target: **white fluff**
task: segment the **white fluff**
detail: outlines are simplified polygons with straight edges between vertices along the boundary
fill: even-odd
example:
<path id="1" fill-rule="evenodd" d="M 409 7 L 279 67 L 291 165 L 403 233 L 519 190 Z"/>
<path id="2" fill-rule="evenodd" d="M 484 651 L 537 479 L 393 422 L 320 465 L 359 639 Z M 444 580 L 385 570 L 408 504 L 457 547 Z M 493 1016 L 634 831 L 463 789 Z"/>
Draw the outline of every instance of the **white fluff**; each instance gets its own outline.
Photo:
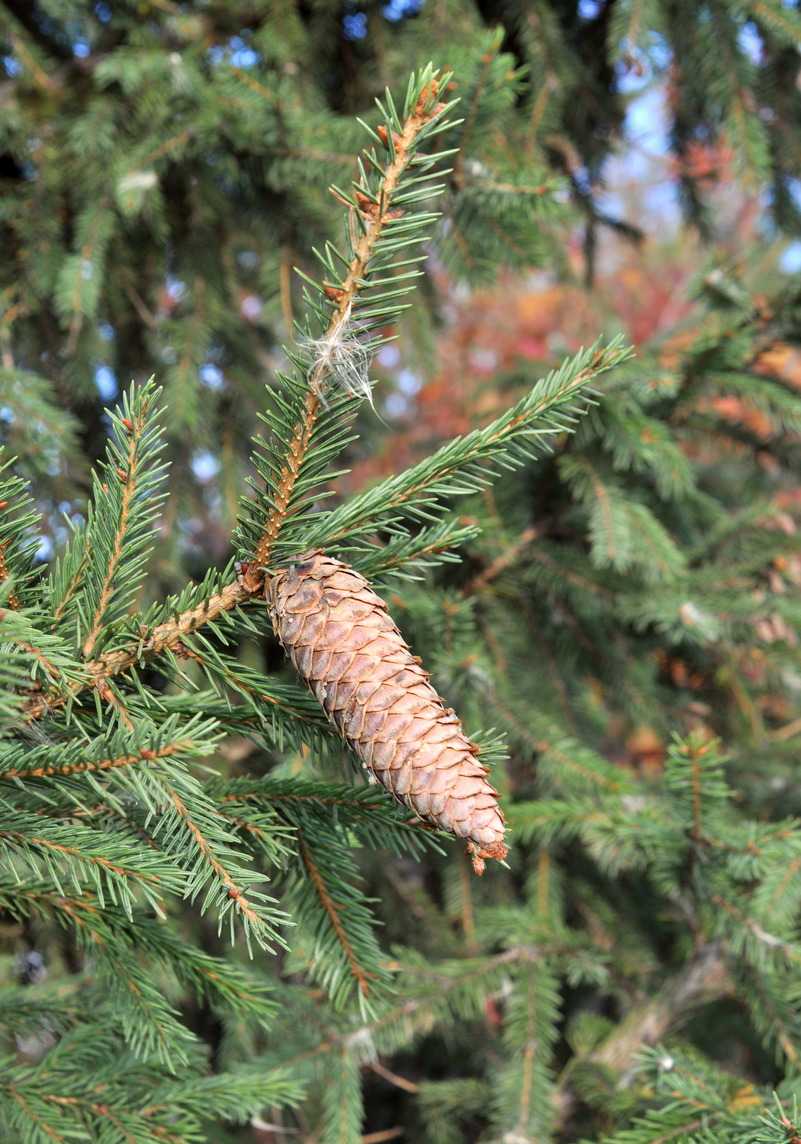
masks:
<path id="1" fill-rule="evenodd" d="M 298 347 L 307 365 L 307 377 L 312 387 L 321 398 L 327 389 L 337 386 L 349 394 L 366 400 L 372 405 L 372 397 L 369 369 L 373 354 L 360 340 L 350 321 L 350 305 L 339 323 L 319 338 L 304 336 L 298 337 Z"/>

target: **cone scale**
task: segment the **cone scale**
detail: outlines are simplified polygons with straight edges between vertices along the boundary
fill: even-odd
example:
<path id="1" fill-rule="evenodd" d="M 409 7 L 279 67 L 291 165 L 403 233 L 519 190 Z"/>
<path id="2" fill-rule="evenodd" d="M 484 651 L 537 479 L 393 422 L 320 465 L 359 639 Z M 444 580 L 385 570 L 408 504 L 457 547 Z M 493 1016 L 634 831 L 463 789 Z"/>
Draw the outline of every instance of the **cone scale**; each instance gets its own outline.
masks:
<path id="1" fill-rule="evenodd" d="M 264 589 L 274 630 L 297 670 L 320 702 L 327 716 L 363 762 L 363 767 L 388 791 L 427 823 L 465 840 L 477 874 L 483 872 L 485 858 L 503 860 L 508 852 L 504 841 L 505 823 L 496 792 L 487 779 L 488 769 L 477 760 L 477 747 L 468 740 L 454 711 L 445 707 L 417 658 L 413 657 L 381 598 L 371 588 L 367 580 L 349 566 L 315 549 L 269 579 Z"/>

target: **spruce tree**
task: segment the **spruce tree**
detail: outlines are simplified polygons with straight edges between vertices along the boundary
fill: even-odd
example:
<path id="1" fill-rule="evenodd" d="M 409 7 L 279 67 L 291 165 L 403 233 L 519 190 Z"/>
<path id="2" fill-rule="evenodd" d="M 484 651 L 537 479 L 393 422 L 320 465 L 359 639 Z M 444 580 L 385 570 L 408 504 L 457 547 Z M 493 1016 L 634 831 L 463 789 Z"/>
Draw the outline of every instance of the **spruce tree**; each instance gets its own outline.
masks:
<path id="1" fill-rule="evenodd" d="M 716 264 L 703 277 L 699 328 L 632 356 L 608 340 L 570 357 L 544 378 L 522 365 L 504 380 L 508 405 L 404 470 L 342 498 L 343 471 L 373 439 L 371 362 L 389 335 L 429 342 L 442 277 L 487 281 L 500 262 L 522 268 L 551 257 L 580 210 L 590 258 L 599 227 L 625 224 L 600 210 L 597 181 L 623 113 L 613 69 L 673 48 L 674 138 L 679 158 L 724 134 L 752 178 L 773 190 L 774 225 L 795 226 L 782 186 L 797 137 L 791 59 L 800 21 L 789 5 L 698 5 L 694 23 L 672 4 L 426 6 L 395 28 L 374 8 L 258 4 L 106 6 L 4 4 L 7 163 L 3 421 L 9 446 L 2 476 L 0 722 L 2 968 L 0 1120 L 8 1140 L 321 1140 L 793 1141 L 798 1134 L 799 971 L 798 674 L 798 549 L 794 504 L 801 405 L 787 362 L 798 336 L 799 292 L 792 281 L 763 284 Z M 464 725 L 464 756 L 498 792 L 510 853 L 475 877 L 486 859 L 458 816 L 411 796 L 409 784 L 450 770 L 422 740 L 452 734 L 456 716 L 434 706 L 419 748 L 386 774 L 374 744 L 402 738 L 371 723 L 392 687 L 392 720 L 404 719 L 425 669 Z M 136 379 L 106 414 L 97 393 L 111 373 Z M 703 232 L 711 226 L 688 164 L 684 205 Z M 356 704 L 333 700 L 341 679 L 367 688 Z M 453 75 L 424 64 L 444 38 Z M 74 484 L 93 457 L 90 491 Z M 321 565 L 342 579 L 323 591 Z M 203 466 L 221 467 L 210 494 Z M 451 804 L 475 797 L 456 783 Z M 264 427 L 247 450 L 257 410 Z"/>

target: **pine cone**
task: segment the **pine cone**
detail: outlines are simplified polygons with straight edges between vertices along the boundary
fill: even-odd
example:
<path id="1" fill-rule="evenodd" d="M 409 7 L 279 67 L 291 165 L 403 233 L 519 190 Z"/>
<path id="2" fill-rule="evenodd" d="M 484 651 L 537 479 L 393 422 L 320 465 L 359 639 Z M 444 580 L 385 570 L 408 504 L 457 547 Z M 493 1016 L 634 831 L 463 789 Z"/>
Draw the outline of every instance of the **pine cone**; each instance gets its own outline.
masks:
<path id="1" fill-rule="evenodd" d="M 318 699 L 332 723 L 361 758 L 364 766 L 387 790 L 427 822 L 466 840 L 476 873 L 482 874 L 486 858 L 503 859 L 507 853 L 504 817 L 484 767 L 477 761 L 477 747 L 469 742 L 454 711 L 445 708 L 418 659 L 412 656 L 384 603 L 359 572 L 315 549 L 267 581 L 265 592 L 275 632 L 298 671 Z"/>

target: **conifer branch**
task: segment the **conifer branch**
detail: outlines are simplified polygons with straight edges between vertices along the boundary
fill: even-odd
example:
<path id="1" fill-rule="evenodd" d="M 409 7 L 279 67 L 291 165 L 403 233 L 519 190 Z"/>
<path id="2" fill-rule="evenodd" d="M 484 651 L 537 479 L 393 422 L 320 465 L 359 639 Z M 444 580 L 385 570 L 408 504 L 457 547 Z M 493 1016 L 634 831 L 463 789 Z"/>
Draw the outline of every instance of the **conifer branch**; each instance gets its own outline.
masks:
<path id="1" fill-rule="evenodd" d="M 532 1099 L 533 1077 L 536 1059 L 541 1048 L 537 1040 L 537 993 L 532 988 L 526 1001 L 526 1034 L 522 1049 L 521 1072 L 521 1081 L 518 1102 L 518 1117 L 514 1134 L 521 1140 L 526 1137 Z"/>
<path id="2" fill-rule="evenodd" d="M 105 196 L 95 203 L 91 215 L 91 220 L 84 235 L 80 251 L 70 260 L 65 263 L 64 270 L 69 272 L 61 284 L 63 290 L 66 285 L 68 293 L 59 297 L 60 308 L 63 316 L 70 315 L 69 332 L 66 349 L 68 354 L 74 353 L 77 339 L 86 316 L 86 302 L 85 295 L 87 278 L 98 277 L 98 269 L 95 265 L 92 275 L 87 275 L 86 268 L 93 266 L 93 261 L 97 261 L 97 247 L 104 247 L 109 229 L 109 213 L 112 203 L 109 197 Z"/>
<path id="3" fill-rule="evenodd" d="M 267 789 L 258 791 L 233 793 L 223 796 L 220 802 L 258 800 L 265 801 L 277 805 L 284 803 L 311 804 L 315 806 L 345 807 L 356 821 L 370 822 L 375 815 L 370 813 L 374 808 L 369 804 L 365 804 L 364 800 L 351 797 L 328 797 L 319 793 L 306 793 L 296 790 L 282 792 Z M 430 830 L 427 824 L 416 818 L 410 818 L 408 822 L 400 822 L 403 826 L 413 830 Z"/>
<path id="4" fill-rule="evenodd" d="M 442 963 L 434 967 L 422 966 L 413 958 L 408 961 L 393 960 L 386 966 L 407 980 L 415 983 L 413 992 L 372 1019 L 364 1021 L 355 1031 L 349 1023 L 346 1032 L 340 1033 L 333 1029 L 325 1029 L 325 1035 L 317 1045 L 281 1062 L 288 1069 L 293 1069 L 314 1059 L 341 1052 L 343 1045 L 354 1041 L 365 1041 L 371 1037 L 398 1026 L 408 1025 L 424 1033 L 431 1028 L 432 1008 L 440 1004 L 447 1009 L 450 994 L 507 971 L 507 967 L 530 966 L 539 960 L 542 951 L 536 946 L 522 942 L 497 954 L 465 960 L 456 959 Z"/>
<path id="5" fill-rule="evenodd" d="M 366 998 L 370 993 L 369 977 L 376 976 L 368 973 L 359 963 L 348 937 L 337 906 L 327 888 L 319 868 L 305 840 L 299 840 L 299 849 L 305 866 L 311 879 L 320 902 L 329 920 L 344 953 L 352 974 L 362 994 Z"/>
<path id="6" fill-rule="evenodd" d="M 12 635 L 11 640 L 20 650 L 33 658 L 43 669 L 45 673 L 49 678 L 51 686 L 62 679 L 62 672 L 46 655 L 43 650 L 26 640 Z M 0 609 L 0 623 L 7 615 L 5 609 Z M 62 702 L 65 696 L 61 696 Z"/>
<path id="7" fill-rule="evenodd" d="M 798 24 L 793 22 L 791 16 L 795 14 L 791 12 L 785 13 L 782 6 L 770 6 L 760 0 L 751 0 L 751 7 L 755 16 L 764 21 L 766 27 L 781 31 L 787 43 L 797 43 L 799 30 Z"/>
<path id="8" fill-rule="evenodd" d="M 97 760 L 87 760 L 73 764 L 69 763 L 56 766 L 46 765 L 29 768 L 23 767 L 0 771 L 0 781 L 19 778 L 34 778 L 71 775 L 80 773 L 109 771 L 145 762 L 152 763 L 157 760 L 167 758 L 180 751 L 191 750 L 194 745 L 191 741 L 179 741 L 155 749 L 143 748 L 136 754 L 128 754 Z"/>
<path id="9" fill-rule="evenodd" d="M 99 592 L 91 626 L 83 645 L 83 655 L 89 658 L 102 629 L 105 613 L 112 594 L 118 569 L 122 561 L 132 504 L 138 493 L 137 472 L 138 455 L 145 424 L 144 416 L 147 408 L 146 404 L 132 411 L 133 416 L 123 422 L 129 435 L 125 468 L 116 469 L 116 475 L 122 487 L 119 512 L 112 541 L 108 562 Z M 87 559 L 89 539 L 87 534 Z M 74 576 L 69 587 L 74 585 Z"/>
<path id="10" fill-rule="evenodd" d="M 732 982 L 722 942 L 715 941 L 699 947 L 685 969 L 660 989 L 656 996 L 634 1007 L 608 1037 L 589 1054 L 589 1061 L 613 1070 L 618 1086 L 622 1089 L 630 1083 L 637 1056 L 644 1045 L 655 1045 L 680 1023 L 689 1020 L 699 1006 L 728 996 L 732 991 Z M 567 1072 L 553 1097 L 560 1121 L 564 1124 L 569 1120 L 579 1100 L 572 1086 L 572 1074 Z"/>
<path id="11" fill-rule="evenodd" d="M 355 232 L 362 228 L 361 236 L 355 244 L 352 258 L 346 275 L 340 282 L 324 284 L 324 291 L 334 303 L 334 309 L 321 341 L 333 345 L 341 328 L 349 321 L 352 310 L 362 288 L 367 285 L 368 265 L 374 249 L 388 222 L 405 213 L 391 206 L 400 180 L 412 157 L 418 137 L 424 128 L 445 110 L 447 105 L 437 100 L 442 77 L 435 73 L 423 89 L 413 110 L 407 117 L 399 134 L 394 133 L 391 123 L 379 129 L 377 133 L 393 156 L 385 171 L 374 196 L 356 190 L 355 204 L 346 199 L 341 199 L 348 208 L 352 227 Z M 308 379 L 308 390 L 302 414 L 286 455 L 284 465 L 271 498 L 272 507 L 250 563 L 243 576 L 244 586 L 256 592 L 261 585 L 274 543 L 285 519 L 299 473 L 311 444 L 315 426 L 327 386 L 329 362 L 321 352 Z"/>
<path id="12" fill-rule="evenodd" d="M 6 43 L 2 230 L 11 243 L 0 273 L 0 427 L 37 499 L 0 477 L 0 884 L 0 920 L 15 949 L 0 959 L 0 1136 L 30 1144 L 94 1137 L 133 1144 L 206 1139 L 310 1091 L 288 1132 L 348 1144 L 377 1144 L 401 1131 L 362 1117 L 361 1078 L 375 1060 L 420 1138 L 661 1144 L 686 1136 L 786 1144 L 801 1122 L 794 1107 L 764 1116 L 766 1061 L 786 1107 L 799 1058 L 801 839 L 793 778 L 799 675 L 799 289 L 781 268 L 770 298 L 739 285 L 749 257 L 705 275 L 684 328 L 612 378 L 608 398 L 587 388 L 623 354 L 582 350 L 490 424 L 476 406 L 476 430 L 330 503 L 373 386 L 369 371 L 433 242 L 436 264 L 401 336 L 430 357 L 439 298 L 462 306 L 454 275 L 475 289 L 507 264 L 524 270 L 561 261 L 577 204 L 600 227 L 603 172 L 638 80 L 664 91 L 679 182 L 693 217 L 716 181 L 736 205 L 747 166 L 779 228 L 798 232 L 797 54 L 801 17 L 781 0 L 711 1 L 695 21 L 671 0 L 574 5 L 510 0 L 485 32 L 487 4 L 436 4 L 391 24 L 382 5 L 362 5 L 352 25 L 329 5 L 298 21 L 292 5 L 201 4 L 156 0 L 143 31 L 124 5 L 0 0 Z M 361 779 L 336 783 L 350 742 L 426 742 L 415 724 L 381 738 L 368 631 L 350 622 L 346 664 L 330 613 L 307 661 L 303 611 L 285 602 L 272 631 L 296 656 L 301 681 L 287 681 L 265 641 L 276 585 L 316 547 L 373 585 L 471 727 L 494 713 L 512 738 L 508 765 L 493 734 L 482 735 L 515 834 L 511 873 L 474 886 L 435 835 Z M 133 490 L 125 404 L 87 498 L 75 480 L 89 448 L 104 434 L 101 364 L 117 379 L 163 367 L 174 392 L 164 411 L 178 460 L 167 519 L 157 523 L 163 481 L 153 409 L 142 431 Z M 373 46 L 393 88 L 402 56 L 455 52 L 465 127 L 437 110 L 431 65 L 410 77 L 402 104 L 388 94 L 352 173 L 353 107 L 371 95 Z M 501 321 L 486 333 L 499 370 L 486 383 L 504 388 L 504 364 L 532 316 L 584 339 L 593 317 L 557 284 L 543 300 L 529 277 L 515 297 L 487 295 Z M 612 286 L 623 324 L 677 311 L 672 278 L 649 263 Z M 290 367 L 269 377 L 255 452 L 246 444 L 255 370 L 283 313 Z M 206 954 L 210 921 L 286 947 L 245 973 L 234 956 Z M 347 231 L 339 251 L 314 193 L 341 170 Z M 293 312 L 289 264 L 321 242 L 322 273 Z M 242 578 L 217 570 L 221 526 L 237 514 Z M 432 1075 L 427 1047 L 446 1036 L 454 1067 Z M 722 1020 L 737 1061 L 701 1019 L 686 1020 L 700 1006 Z M 351 674 L 361 686 L 337 708 L 330 689 Z M 405 138 L 425 88 L 432 118 Z M 205 447 L 221 481 L 213 491 L 196 459 Z M 735 748 L 730 761 L 700 746 L 719 734 Z M 693 726 L 699 737 L 677 752 L 668 732 Z M 327 79 L 353 60 L 343 100 Z M 301 1074 L 292 1084 L 269 1071 L 286 1062 Z M 251 1065 L 225 1073 L 225 1061 L 257 1052 Z M 499 474 L 499 497 L 490 507 L 480 493 Z M 336 54 L 364 19 L 365 41 Z M 161 582 L 184 583 L 176 596 L 154 598 Z M 696 250 L 674 247 L 683 277 Z M 16 364 L 37 362 L 57 385 Z"/>
<path id="13" fill-rule="evenodd" d="M 386 239 L 387 225 L 396 223 L 406 211 L 391 204 L 397 194 L 404 203 L 417 201 L 423 190 L 401 192 L 401 179 L 414 158 L 421 135 L 440 128 L 439 121 L 450 106 L 437 100 L 443 77 L 429 71 L 422 75 L 419 96 L 402 124 L 398 119 L 391 102 L 386 124 L 371 132 L 391 156 L 374 191 L 370 191 L 365 175 L 350 199 L 335 192 L 348 208 L 352 231 L 358 234 L 344 279 L 326 282 L 321 290 L 334 308 L 322 337 L 315 342 L 318 351 L 305 380 L 305 395 L 299 419 L 286 446 L 283 462 L 268 491 L 270 508 L 253 551 L 253 559 L 243 567 L 242 575 L 196 606 L 144 633 L 138 644 L 112 650 L 84 665 L 83 678 L 70 685 L 70 696 L 101 685 L 102 681 L 169 651 L 178 651 L 185 637 L 253 597 L 263 585 L 264 568 L 280 530 L 292 511 L 291 504 L 312 440 L 319 415 L 326 408 L 325 393 L 329 383 L 330 354 L 350 320 L 361 291 L 372 284 L 370 262 L 383 240 L 383 250 L 399 249 L 400 238 Z M 32 696 L 25 708 L 26 718 L 35 719 L 67 702 L 65 695 Z M 100 598 L 94 626 L 84 648 L 87 656 L 95 644 L 104 596 Z M 61 597 L 60 616 L 69 596 L 69 587 Z M 429 216 L 413 215 L 417 225 Z M 419 174 L 418 180 L 424 184 L 429 176 Z M 371 313 L 366 329 L 377 318 Z M 323 265 L 333 267 L 330 257 Z"/>
<path id="14" fill-rule="evenodd" d="M 156 161 L 173 152 L 195 137 L 197 133 L 196 125 L 191 125 L 166 140 L 144 156 L 131 171 L 136 172 L 146 170 L 153 165 Z"/>
<path id="15" fill-rule="evenodd" d="M 533 733 L 517 718 L 513 712 L 496 698 L 496 704 L 517 734 L 527 741 L 535 751 L 556 763 L 557 767 L 573 775 L 578 782 L 591 788 L 597 788 L 617 793 L 625 789 L 625 780 L 623 776 L 617 777 L 620 768 L 590 766 L 580 751 L 569 754 L 564 748 L 564 743 L 560 743 L 556 740 L 557 728 L 551 728 L 551 733 L 548 738 Z M 591 761 L 598 763 L 602 761 L 597 756 Z"/>
<path id="16" fill-rule="evenodd" d="M 250 924 L 257 934 L 263 927 L 263 919 L 256 909 L 250 904 L 243 892 L 235 883 L 229 872 L 214 852 L 214 848 L 195 821 L 186 805 L 176 792 L 168 786 L 165 787 L 179 816 L 183 821 L 204 860 L 227 892 L 228 897 L 234 904 L 246 927 Z"/>
<path id="17" fill-rule="evenodd" d="M 220 592 L 212 594 L 204 602 L 172 619 L 155 626 L 149 634 L 143 634 L 141 642 L 104 654 L 96 660 L 89 660 L 84 666 L 81 678 L 70 683 L 69 696 L 76 697 L 85 690 L 96 687 L 105 680 L 125 672 L 138 663 L 146 663 L 169 651 L 178 649 L 184 639 L 203 626 L 252 598 L 253 593 L 237 580 L 223 586 Z M 33 721 L 64 705 L 68 696 L 48 694 L 33 696 L 24 706 L 25 717 Z"/>
<path id="18" fill-rule="evenodd" d="M 577 572 L 575 568 L 557 562 L 551 553 L 541 546 L 535 546 L 530 551 L 531 559 L 551 571 L 562 579 L 579 587 L 582 591 L 599 598 L 611 601 L 615 600 L 618 594 L 615 590 L 606 587 L 591 580 Z"/>
<path id="19" fill-rule="evenodd" d="M 755 1023 L 773 1044 L 778 1047 L 796 1072 L 801 1062 L 801 1040 L 799 1036 L 797 1011 L 786 1004 L 786 993 L 782 990 L 777 994 L 760 971 L 761 961 L 752 962 L 738 966 L 740 978 L 748 981 L 749 989 L 748 1006 L 753 1015 Z"/>
<path id="20" fill-rule="evenodd" d="M 377 1061 L 371 1061 L 369 1066 L 373 1072 L 395 1086 L 409 1093 L 417 1093 L 419 1090 L 419 1085 L 393 1072 Z"/>
<path id="21" fill-rule="evenodd" d="M 5 558 L 5 552 L 8 542 L 0 544 L 0 585 L 9 578 L 9 570 Z M 18 596 L 14 592 L 10 592 L 7 598 L 8 607 L 14 610 L 19 610 L 20 604 Z M 6 506 L 0 503 L 0 509 Z"/>
<path id="22" fill-rule="evenodd" d="M 53 609 L 53 628 L 57 627 L 67 608 L 74 598 L 88 565 L 91 555 L 91 538 L 87 533 L 83 559 L 77 564 L 64 593 Z"/>
<path id="23" fill-rule="evenodd" d="M 489 76 L 491 65 L 501 47 L 501 40 L 498 36 L 489 50 L 484 53 L 481 60 L 481 69 L 475 83 L 473 94 L 468 107 L 460 134 L 459 151 L 454 162 L 453 173 L 453 182 L 458 189 L 464 184 L 464 164 L 467 148 L 470 143 L 477 115 Z"/>
<path id="24" fill-rule="evenodd" d="M 617 1029 L 592 1055 L 593 1060 L 613 1068 L 620 1078 L 621 1085 L 626 1083 L 626 1072 L 643 1044 L 652 1045 L 661 1040 L 677 1021 L 685 1021 L 699 1005 L 728 995 L 733 987 L 722 942 L 714 941 L 698 948 L 688 966 L 661 989 L 657 995 L 633 1009 Z"/>
<path id="25" fill-rule="evenodd" d="M 403 516 L 427 519 L 432 506 L 448 495 L 460 495 L 482 489 L 494 476 L 490 464 L 497 459 L 510 468 L 532 454 L 540 440 L 563 432 L 573 417 L 574 401 L 598 375 L 622 363 L 632 352 L 616 339 L 607 346 L 597 344 L 566 360 L 560 369 L 551 373 L 513 407 L 485 427 L 450 442 L 403 474 L 383 481 L 329 514 L 310 534 L 309 543 L 324 549 L 342 543 L 379 526 L 390 526 Z"/>
<path id="26" fill-rule="evenodd" d="M 22 1093 L 18 1091 L 17 1087 L 11 1083 L 6 1083 L 7 1090 L 11 1096 L 19 1105 L 31 1122 L 37 1126 L 39 1130 L 59 1144 L 63 1144 L 64 1137 L 48 1124 L 41 1115 L 39 1115 L 32 1109 Z M 47 1094 L 41 1094 L 42 1099 L 47 1100 Z M 40 1095 L 37 1091 L 37 1100 Z"/>
<path id="27" fill-rule="evenodd" d="M 701 806 L 702 798 L 702 788 L 701 775 L 702 769 L 699 763 L 700 756 L 705 753 L 704 747 L 687 746 L 690 759 L 692 801 L 693 829 L 695 836 L 699 839 L 703 837 Z"/>
<path id="28" fill-rule="evenodd" d="M 0 839 L 5 839 L 13 846 L 29 848 L 47 857 L 53 857 L 79 865 L 86 864 L 97 868 L 109 877 L 115 879 L 131 880 L 143 886 L 160 884 L 161 880 L 158 874 L 146 872 L 134 865 L 126 866 L 97 854 L 89 856 L 79 847 L 21 830 L 7 830 L 0 827 Z"/>
<path id="29" fill-rule="evenodd" d="M 629 351 L 614 343 L 606 347 L 595 346 L 569 360 L 513 408 L 490 425 L 453 442 L 401 477 L 382 483 L 325 518 L 305 533 L 309 547 L 334 545 L 396 517 L 399 513 L 426 518 L 431 503 L 452 492 L 459 493 L 483 486 L 491 475 L 486 462 L 495 456 L 510 462 L 515 455 L 525 456 L 531 439 L 563 431 L 571 418 L 571 401 L 600 373 L 624 361 Z M 285 520 L 295 511 L 290 506 L 321 410 L 325 409 L 328 359 L 321 351 L 307 377 L 301 415 L 290 438 L 279 472 L 269 491 L 267 522 L 254 546 L 254 556 L 238 578 L 193 607 L 143 633 L 138 643 L 113 649 L 84 664 L 79 678 L 71 681 L 66 695 L 47 693 L 30 697 L 23 710 L 27 719 L 37 719 L 89 688 L 102 688 L 103 681 L 168 652 L 179 653 L 184 638 L 255 596 L 263 582 L 264 566 Z M 320 345 L 333 342 L 348 321 L 361 289 L 370 284 L 368 262 L 387 223 L 394 221 L 398 210 L 389 206 L 421 133 L 436 122 L 447 106 L 437 102 L 438 79 L 428 81 L 399 133 L 379 128 L 376 134 L 393 156 L 372 199 L 357 189 L 350 211 L 354 224 L 363 228 L 344 279 L 337 285 L 328 284 L 322 288 L 335 307 Z M 444 542 L 440 537 L 430 551 L 440 551 Z M 406 190 L 399 201 L 420 193 Z"/>
<path id="30" fill-rule="evenodd" d="M 626 31 L 625 40 L 630 51 L 635 49 L 639 41 L 640 31 L 640 27 L 645 0 L 632 0 Z"/>
<path id="31" fill-rule="evenodd" d="M 767 931 L 756 921 L 719 893 L 711 893 L 710 899 L 732 918 L 740 926 L 754 937 L 763 950 L 780 953 L 784 958 L 801 966 L 801 949 L 797 943 L 789 941 Z"/>
<path id="32" fill-rule="evenodd" d="M 467 597 L 481 592 L 485 586 L 501 575 L 516 563 L 538 536 L 540 532 L 539 526 L 531 524 L 524 528 L 514 542 L 506 547 L 504 551 L 489 565 L 461 586 L 462 593 Z"/>
<path id="33" fill-rule="evenodd" d="M 601 515 L 603 523 L 602 533 L 605 544 L 606 556 L 610 564 L 614 565 L 618 561 L 619 555 L 616 543 L 616 529 L 611 500 L 609 491 L 594 467 L 585 456 L 581 456 L 578 463 L 585 471 L 591 484 Z"/>

